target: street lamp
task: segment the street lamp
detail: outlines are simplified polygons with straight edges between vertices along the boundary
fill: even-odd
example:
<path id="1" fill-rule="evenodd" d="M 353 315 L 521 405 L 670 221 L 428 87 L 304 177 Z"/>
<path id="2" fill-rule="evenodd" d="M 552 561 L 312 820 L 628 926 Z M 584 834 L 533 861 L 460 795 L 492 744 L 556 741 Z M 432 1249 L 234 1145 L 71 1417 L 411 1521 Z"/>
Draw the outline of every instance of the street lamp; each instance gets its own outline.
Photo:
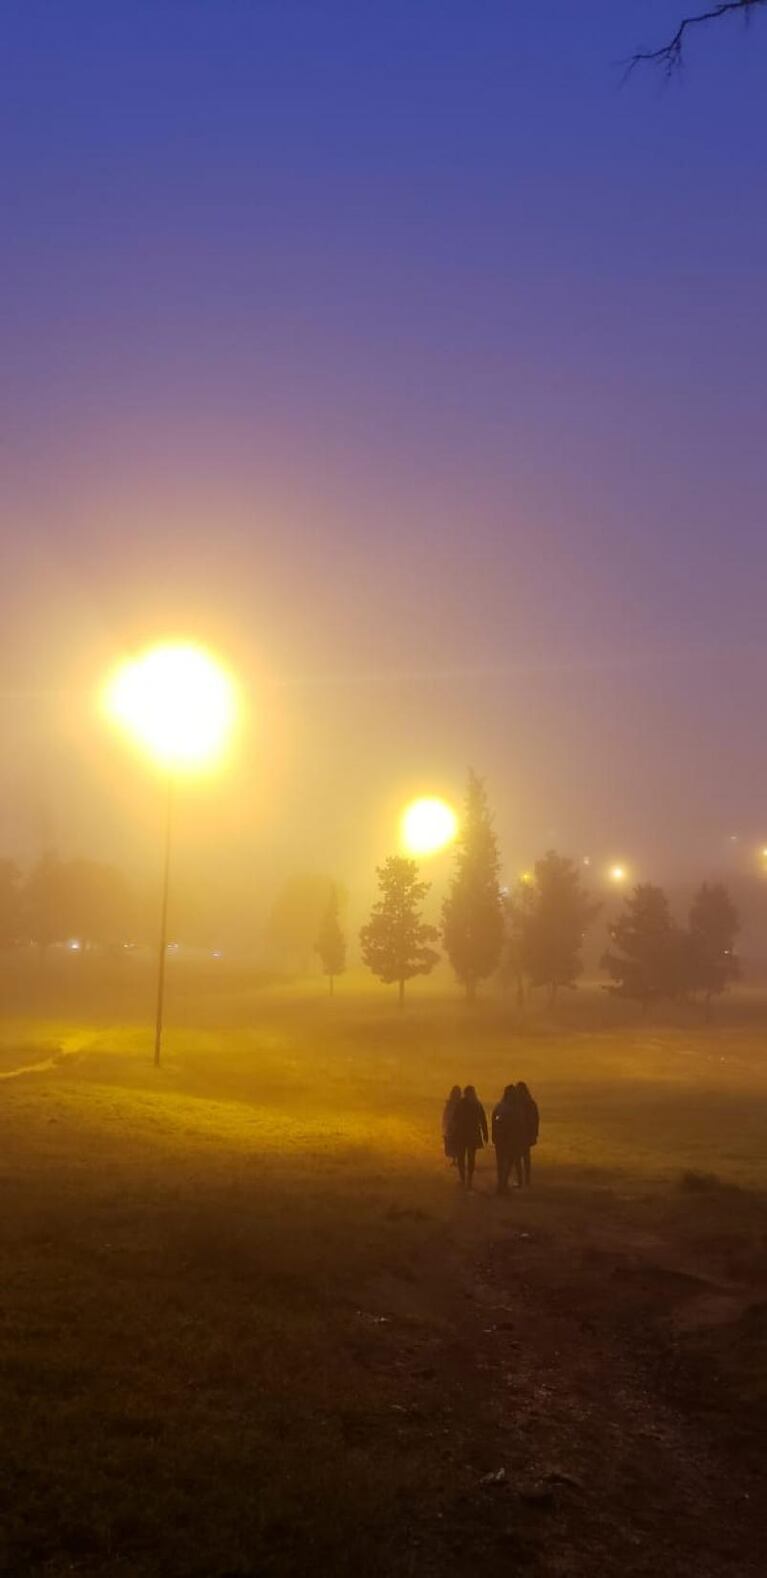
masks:
<path id="1" fill-rule="evenodd" d="M 190 643 L 168 643 L 151 648 L 121 665 L 107 683 L 104 699 L 107 715 L 165 770 L 166 778 L 165 827 L 154 1055 L 154 1066 L 160 1065 L 164 1007 L 169 887 L 175 785 L 179 774 L 198 772 L 214 764 L 222 756 L 234 726 L 237 708 L 234 686 L 228 674 L 207 651 Z"/>
<path id="2" fill-rule="evenodd" d="M 422 797 L 412 802 L 403 813 L 400 826 L 402 843 L 410 856 L 429 856 L 441 850 L 455 839 L 458 829 L 458 821 L 455 811 L 446 801 L 436 797 Z"/>

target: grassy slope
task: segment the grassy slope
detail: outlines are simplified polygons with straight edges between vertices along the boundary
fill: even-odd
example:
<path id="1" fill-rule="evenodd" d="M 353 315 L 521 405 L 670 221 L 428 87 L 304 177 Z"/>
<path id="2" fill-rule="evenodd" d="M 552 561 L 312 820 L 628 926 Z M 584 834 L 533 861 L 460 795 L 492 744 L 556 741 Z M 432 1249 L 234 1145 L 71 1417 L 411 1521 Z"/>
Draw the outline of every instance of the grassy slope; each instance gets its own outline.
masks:
<path id="1" fill-rule="evenodd" d="M 530 1511 L 475 1504 L 481 1474 L 495 1465 L 507 1419 L 486 1411 L 498 1338 L 495 1305 L 510 1310 L 530 1359 L 538 1322 L 584 1303 L 585 1332 L 614 1304 L 626 1319 L 686 1318 L 678 1294 L 625 1264 L 625 1247 L 652 1245 L 653 1265 L 675 1256 L 682 1273 L 758 1287 L 764 1254 L 763 1147 L 766 1075 L 758 1030 L 523 1029 L 490 1005 L 474 1017 L 438 998 L 418 1001 L 402 1021 L 380 997 L 349 995 L 331 1002 L 269 992 L 218 1026 L 221 1010 L 206 1009 L 207 1029 L 192 1028 L 200 1008 L 179 1001 L 165 1068 L 156 1074 L 147 1063 L 147 1031 L 55 1021 L 6 1025 L 0 1067 L 31 1061 L 29 1047 L 61 1047 L 68 1057 L 51 1070 L 2 1083 L 0 1130 L 4 1288 L 0 1350 L 7 1507 L 3 1522 L 6 1569 L 29 1572 L 230 1574 L 324 1572 L 470 1571 L 484 1540 L 542 1572 L 586 1572 L 606 1533 L 595 1510 L 562 1510 L 552 1531 L 529 1527 Z M 526 1077 L 542 1102 L 538 1193 L 502 1207 L 492 1199 L 488 1157 L 476 1200 L 460 1200 L 439 1156 L 439 1106 L 449 1084 L 472 1078 L 489 1102 L 509 1078 Z M 733 1365 L 731 1341 L 716 1362 L 737 1413 L 742 1387 L 762 1384 L 762 1327 L 739 1333 L 743 1363 Z M 742 1190 L 680 1195 L 672 1182 L 683 1168 L 714 1170 Z M 549 1437 L 531 1416 L 523 1457 L 533 1463 Z M 559 1442 L 580 1458 L 586 1449 L 571 1409 Z M 607 1542 L 620 1572 L 633 1572 L 623 1534 L 615 1527 Z M 598 1462 L 606 1415 L 589 1448 Z M 523 1227 L 513 1267 L 502 1260 Z M 607 1255 L 612 1281 L 593 1280 Z M 573 1320 L 554 1341 L 565 1348 Z"/>

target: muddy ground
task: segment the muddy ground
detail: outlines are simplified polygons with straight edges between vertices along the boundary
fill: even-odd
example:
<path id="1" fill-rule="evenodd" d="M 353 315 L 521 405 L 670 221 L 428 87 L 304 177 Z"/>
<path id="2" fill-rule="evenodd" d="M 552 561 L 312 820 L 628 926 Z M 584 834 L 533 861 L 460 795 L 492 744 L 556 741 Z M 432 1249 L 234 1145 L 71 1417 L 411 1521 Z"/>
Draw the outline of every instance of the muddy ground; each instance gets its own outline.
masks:
<path id="1" fill-rule="evenodd" d="M 450 1490 L 435 1515 L 412 1527 L 410 1551 L 402 1571 L 471 1572 L 477 1559 L 559 1578 L 592 1575 L 700 1575 L 705 1578 L 764 1573 L 766 1541 L 764 1460 L 767 1381 L 767 1292 L 758 1200 L 716 1189 L 617 1199 L 610 1193 L 545 1189 L 503 1207 L 483 1197 L 481 1178 L 479 1198 L 458 1201 L 448 1250 L 440 1241 L 405 1285 L 383 1287 L 378 1302 L 389 1316 L 362 1345 L 363 1360 L 396 1374 L 403 1440 L 425 1432 L 449 1469 Z M 440 1331 L 425 1339 L 422 1324 L 428 1313 Z M 483 1213 L 481 1246 L 476 1238 L 478 1213 Z"/>

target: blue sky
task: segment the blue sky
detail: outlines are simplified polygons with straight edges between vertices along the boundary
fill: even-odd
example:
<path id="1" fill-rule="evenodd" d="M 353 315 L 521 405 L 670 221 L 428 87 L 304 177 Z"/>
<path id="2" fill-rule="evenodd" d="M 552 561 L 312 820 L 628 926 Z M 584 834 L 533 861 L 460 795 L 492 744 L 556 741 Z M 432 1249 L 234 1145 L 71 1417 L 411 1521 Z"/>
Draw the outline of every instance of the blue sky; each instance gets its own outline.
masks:
<path id="1" fill-rule="evenodd" d="M 471 1 L 125 0 L 125 4 L 5 0 L 0 138 L 0 412 L 5 712 L 17 746 L 5 775 L 5 842 L 30 852 L 43 837 L 117 852 L 130 834 L 130 807 L 107 794 L 87 700 L 90 680 L 117 647 L 183 628 L 230 652 L 255 699 L 251 758 L 227 791 L 233 849 L 246 827 L 255 860 L 261 845 L 242 808 L 256 795 L 276 863 L 362 865 L 384 853 L 389 806 L 406 785 L 460 787 L 468 760 L 486 773 L 511 866 L 548 845 L 631 854 L 644 874 L 720 861 L 731 830 L 762 842 L 767 832 L 763 712 L 766 454 L 764 438 L 767 26 L 718 28 L 692 42 L 684 75 L 667 87 L 648 69 L 621 85 L 621 62 L 636 44 L 662 39 L 679 14 L 677 4 Z"/>

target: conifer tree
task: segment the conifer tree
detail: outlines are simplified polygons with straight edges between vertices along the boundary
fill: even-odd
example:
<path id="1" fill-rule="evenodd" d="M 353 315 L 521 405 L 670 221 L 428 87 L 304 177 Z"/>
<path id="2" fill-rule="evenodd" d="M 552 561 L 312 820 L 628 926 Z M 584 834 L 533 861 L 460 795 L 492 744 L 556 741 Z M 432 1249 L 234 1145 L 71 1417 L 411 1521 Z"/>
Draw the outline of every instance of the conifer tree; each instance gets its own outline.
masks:
<path id="1" fill-rule="evenodd" d="M 340 922 L 340 901 L 337 887 L 333 883 L 327 903 L 321 919 L 315 947 L 321 961 L 323 972 L 328 978 L 330 995 L 334 995 L 334 986 L 335 978 L 345 972 L 346 963 L 346 940 Z"/>
<path id="2" fill-rule="evenodd" d="M 504 940 L 502 952 L 500 976 L 504 987 L 515 986 L 517 1007 L 524 1008 L 528 975 L 527 943 L 531 914 L 534 907 L 534 894 L 531 878 L 524 877 L 519 879 L 515 889 L 503 894 Z"/>
<path id="3" fill-rule="evenodd" d="M 690 984 L 692 989 L 703 992 L 708 1011 L 712 996 L 721 995 L 729 981 L 738 979 L 740 974 L 739 965 L 734 953 L 734 942 L 740 927 L 738 914 L 725 886 L 719 883 L 710 885 L 704 881 L 694 898 L 689 917 L 690 935 Z"/>
<path id="4" fill-rule="evenodd" d="M 689 966 L 685 935 L 674 925 L 665 892 L 658 886 L 648 883 L 637 885 L 625 901 L 623 912 L 608 931 L 615 950 L 608 948 L 601 961 L 614 983 L 606 989 L 614 995 L 639 1001 L 645 1010 L 651 1001 L 680 995 Z"/>
<path id="5" fill-rule="evenodd" d="M 464 984 L 468 1001 L 474 1001 L 479 982 L 494 973 L 500 961 L 504 938 L 504 919 L 499 883 L 500 859 L 483 781 L 470 770 L 462 822 L 456 844 L 456 864 L 451 886 L 443 905 L 443 939 L 448 956 L 457 977 Z"/>
<path id="6" fill-rule="evenodd" d="M 525 973 L 534 987 L 547 986 L 553 1004 L 561 987 L 573 989 L 582 970 L 581 956 L 584 934 L 601 907 L 583 888 L 580 867 L 569 858 L 550 850 L 535 866 L 529 901 L 521 921 L 521 948 Z"/>
<path id="7" fill-rule="evenodd" d="M 373 907 L 370 921 L 360 931 L 360 942 L 364 961 L 375 975 L 385 983 L 398 985 L 400 1007 L 404 1001 L 405 982 L 415 976 L 429 974 L 440 957 L 430 944 L 438 938 L 437 929 L 421 920 L 421 905 L 431 885 L 419 879 L 417 862 L 403 856 L 390 856 L 377 872 L 381 896 Z"/>

